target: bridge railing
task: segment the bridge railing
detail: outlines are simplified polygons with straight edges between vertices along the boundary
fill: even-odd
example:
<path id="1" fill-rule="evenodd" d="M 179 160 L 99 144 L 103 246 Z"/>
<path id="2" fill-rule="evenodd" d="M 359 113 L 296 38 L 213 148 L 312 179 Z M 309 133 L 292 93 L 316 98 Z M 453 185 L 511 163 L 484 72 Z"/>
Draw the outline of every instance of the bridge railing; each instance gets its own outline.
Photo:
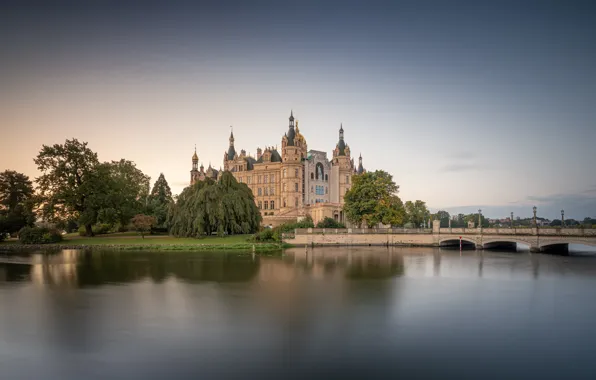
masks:
<path id="1" fill-rule="evenodd" d="M 432 229 L 424 229 L 388 228 L 370 228 L 366 229 L 356 228 L 346 228 L 342 229 L 328 228 L 299 228 L 294 230 L 294 235 L 315 234 L 432 234 Z"/>
<path id="2" fill-rule="evenodd" d="M 596 236 L 596 229 L 570 228 L 543 228 L 482 228 L 482 230 L 475 228 L 439 228 L 439 234 L 469 234 L 498 235 L 533 235 L 556 236 Z"/>

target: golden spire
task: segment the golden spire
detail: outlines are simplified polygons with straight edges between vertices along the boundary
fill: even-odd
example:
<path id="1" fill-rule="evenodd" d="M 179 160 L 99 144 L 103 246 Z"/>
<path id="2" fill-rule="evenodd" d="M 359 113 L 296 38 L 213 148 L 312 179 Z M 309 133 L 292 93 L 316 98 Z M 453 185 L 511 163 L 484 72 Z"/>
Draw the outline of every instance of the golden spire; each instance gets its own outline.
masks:
<path id="1" fill-rule="evenodd" d="M 194 161 L 198 161 L 198 156 L 196 150 L 196 145 L 195 143 L 195 148 L 193 156 L 192 155 L 192 160 Z"/>

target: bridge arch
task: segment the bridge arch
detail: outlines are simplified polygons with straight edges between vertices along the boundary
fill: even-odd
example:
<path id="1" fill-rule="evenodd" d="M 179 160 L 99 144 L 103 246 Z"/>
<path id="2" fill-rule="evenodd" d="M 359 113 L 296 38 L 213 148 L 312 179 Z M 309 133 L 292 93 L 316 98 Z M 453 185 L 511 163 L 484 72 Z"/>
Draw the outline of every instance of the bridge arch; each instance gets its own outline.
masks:
<path id="1" fill-rule="evenodd" d="M 562 239 L 552 240 L 548 240 L 543 242 L 539 242 L 539 248 L 546 248 L 550 246 L 556 246 L 572 244 L 583 245 L 594 247 L 596 247 L 596 240 L 592 240 L 584 239 L 580 240 L 570 239 Z"/>
<path id="2" fill-rule="evenodd" d="M 445 237 L 440 239 L 439 242 L 439 246 L 441 247 L 458 246 L 460 241 L 459 236 L 455 237 L 453 236 L 449 236 L 451 237 Z M 469 246 L 471 245 L 476 246 L 476 243 L 475 239 L 462 236 L 462 245 L 466 245 Z"/>
<path id="3" fill-rule="evenodd" d="M 483 249 L 500 249 L 517 250 L 519 244 L 520 245 L 527 246 L 528 248 L 532 246 L 532 243 L 527 241 L 523 239 L 516 238 L 512 236 L 503 237 L 490 239 L 482 239 L 482 245 Z"/>

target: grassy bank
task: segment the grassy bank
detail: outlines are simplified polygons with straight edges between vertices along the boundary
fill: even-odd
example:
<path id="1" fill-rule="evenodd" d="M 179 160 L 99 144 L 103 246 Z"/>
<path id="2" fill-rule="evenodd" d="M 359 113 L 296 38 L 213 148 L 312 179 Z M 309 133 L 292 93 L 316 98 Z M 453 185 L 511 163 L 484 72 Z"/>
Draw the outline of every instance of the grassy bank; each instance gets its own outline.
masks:
<path id="1" fill-rule="evenodd" d="M 12 239 L 0 244 L 0 250 L 48 249 L 85 249 L 89 248 L 104 249 L 129 250 L 244 250 L 262 251 L 279 249 L 283 247 L 281 243 L 254 243 L 247 241 L 252 235 L 237 235 L 222 237 L 211 236 L 199 239 L 193 238 L 179 238 L 162 235 L 151 235 L 144 237 L 129 233 L 123 233 L 95 236 L 97 237 L 81 237 L 75 234 L 66 235 L 63 242 L 57 244 L 37 245 L 23 245 Z"/>

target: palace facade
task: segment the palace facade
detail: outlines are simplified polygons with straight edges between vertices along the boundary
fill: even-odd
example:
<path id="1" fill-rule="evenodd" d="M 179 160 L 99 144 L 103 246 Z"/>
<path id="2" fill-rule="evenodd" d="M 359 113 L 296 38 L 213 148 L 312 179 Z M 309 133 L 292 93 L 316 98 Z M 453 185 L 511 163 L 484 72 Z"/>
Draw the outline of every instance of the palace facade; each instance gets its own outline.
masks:
<path id="1" fill-rule="evenodd" d="M 232 131 L 229 140 L 229 146 L 223 157 L 223 169 L 215 170 L 209 165 L 206 171 L 202 164 L 199 169 L 196 151 L 192 158 L 191 185 L 206 178 L 218 179 L 224 171 L 230 171 L 240 183 L 245 183 L 253 192 L 257 206 L 261 211 L 264 225 L 274 226 L 310 215 L 315 223 L 328 216 L 346 224 L 343 210 L 344 196 L 351 186 L 353 176 L 365 172 L 360 155 L 357 168 L 354 163 L 349 146 L 344 139 L 343 124 L 339 130 L 339 138 L 330 160 L 324 151 L 308 150 L 306 138 L 300 133 L 297 122 L 291 112 L 287 132 L 281 137 L 281 151 L 273 147 L 257 148 L 256 158 L 246 154 L 245 150 L 236 151 L 234 137 Z"/>

